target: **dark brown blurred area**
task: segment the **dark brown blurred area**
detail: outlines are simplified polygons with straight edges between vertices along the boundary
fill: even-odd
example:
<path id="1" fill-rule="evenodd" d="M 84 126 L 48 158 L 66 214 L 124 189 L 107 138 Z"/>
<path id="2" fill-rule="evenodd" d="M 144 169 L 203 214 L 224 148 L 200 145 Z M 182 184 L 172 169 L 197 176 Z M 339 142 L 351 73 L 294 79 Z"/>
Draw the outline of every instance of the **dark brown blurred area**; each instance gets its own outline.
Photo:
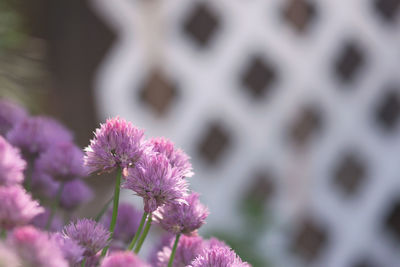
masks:
<path id="1" fill-rule="evenodd" d="M 33 37 L 44 40 L 46 45 L 45 63 L 50 75 L 50 87 L 45 96 L 45 112 L 58 118 L 64 123 L 75 133 L 77 143 L 81 146 L 86 146 L 97 124 L 93 105 L 93 82 L 96 69 L 115 37 L 107 27 L 89 8 L 87 1 L 73 0 L 69 1 L 55 0 L 41 0 L 37 1 L 21 1 L 15 2 L 17 8 L 22 14 L 26 28 Z"/>
<path id="2" fill-rule="evenodd" d="M 21 20 L 20 30 L 26 35 L 22 41 L 4 49 L 0 50 L 0 82 L 1 86 L 0 97 L 12 98 L 28 108 L 32 114 L 36 114 L 53 116 L 67 126 L 74 133 L 76 142 L 81 147 L 87 146 L 98 123 L 94 108 L 93 84 L 95 73 L 105 54 L 111 45 L 115 36 L 99 18 L 90 9 L 88 1 L 73 0 L 69 1 L 56 0 L 22 1 L 10 1 L 4 3 L 5 7 L 15 13 L 17 18 Z M 108 185 L 112 184 L 111 177 L 91 177 L 86 180 L 96 192 L 92 203 L 101 203 L 94 207 L 90 204 L 80 209 L 79 213 L 93 216 L 98 212 L 97 207 L 101 205 L 112 191 Z"/>

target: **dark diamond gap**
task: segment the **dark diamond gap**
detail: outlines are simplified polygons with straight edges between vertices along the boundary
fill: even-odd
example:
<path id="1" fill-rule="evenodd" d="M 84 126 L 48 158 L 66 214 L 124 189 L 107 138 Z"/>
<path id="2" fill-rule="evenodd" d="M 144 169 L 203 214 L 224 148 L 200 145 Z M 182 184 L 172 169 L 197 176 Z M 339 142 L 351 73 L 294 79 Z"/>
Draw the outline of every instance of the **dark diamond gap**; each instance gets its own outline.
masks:
<path id="1" fill-rule="evenodd" d="M 391 237 L 392 236 L 398 241 L 396 242 L 400 242 L 400 199 L 397 199 L 392 205 L 389 211 L 386 216 L 385 220 L 384 221 L 384 229 L 391 233 Z"/>
<path id="2" fill-rule="evenodd" d="M 256 56 L 252 58 L 247 67 L 242 75 L 242 80 L 243 88 L 248 92 L 249 92 L 254 99 L 259 99 L 264 96 L 272 90 L 272 85 L 276 82 L 277 78 L 277 73 L 275 69 L 272 65 L 268 63 L 259 56 Z"/>
<path id="3" fill-rule="evenodd" d="M 210 165 L 214 165 L 221 160 L 221 157 L 231 144 L 231 138 L 226 129 L 220 124 L 216 122 L 214 122 L 209 125 L 206 133 L 203 137 L 198 145 L 198 152 L 202 159 Z"/>
<path id="4" fill-rule="evenodd" d="M 249 180 L 249 185 L 244 189 L 244 193 L 241 197 L 240 207 L 241 211 L 244 215 L 247 227 L 251 227 L 254 231 L 265 229 L 269 225 L 269 221 L 270 217 L 266 208 L 270 208 L 269 203 L 273 196 L 275 192 L 275 187 L 274 178 L 269 171 L 263 170 L 252 171 L 249 177 L 244 177 Z"/>
<path id="5" fill-rule="evenodd" d="M 334 182 L 342 192 L 349 196 L 354 195 L 359 191 L 362 185 L 365 181 L 367 176 L 366 166 L 362 160 L 357 156 L 353 153 L 348 153 L 340 157 L 340 160 L 337 165 L 333 172 Z"/>
<path id="6" fill-rule="evenodd" d="M 211 41 L 220 27 L 220 20 L 215 12 L 210 8 L 208 4 L 204 3 L 196 3 L 190 12 L 185 21 L 183 25 L 183 32 L 193 40 L 198 46 L 202 47 L 206 47 Z"/>
<path id="7" fill-rule="evenodd" d="M 375 264 L 377 263 L 368 257 L 366 258 L 365 258 L 358 260 L 354 265 L 353 263 L 352 267 L 374 267 L 383 266 L 381 265 Z"/>
<path id="8" fill-rule="evenodd" d="M 324 229 L 310 220 L 305 220 L 300 226 L 298 230 L 295 234 L 291 244 L 291 250 L 297 255 L 305 261 L 310 262 L 316 260 L 326 247 L 328 242 L 328 234 L 325 229 Z"/>
<path id="9" fill-rule="evenodd" d="M 353 42 L 347 42 L 342 48 L 334 63 L 334 69 L 336 77 L 343 82 L 347 83 L 352 82 L 360 71 L 362 67 L 365 63 L 365 57 L 364 53 L 358 45 Z"/>
<path id="10" fill-rule="evenodd" d="M 245 193 L 245 197 L 247 200 L 251 200 L 251 202 L 261 204 L 259 205 L 264 205 L 269 199 L 273 193 L 274 191 L 274 186 L 272 177 L 270 173 L 259 171 L 252 175 L 253 179 L 251 179 L 251 185 L 246 194 Z"/>
<path id="11" fill-rule="evenodd" d="M 177 98 L 178 94 L 178 90 L 175 84 L 170 80 L 158 69 L 155 69 L 150 72 L 143 85 L 141 90 L 139 91 L 140 95 L 142 101 L 147 105 L 159 116 L 165 115 L 175 99 Z"/>
<path id="12" fill-rule="evenodd" d="M 289 24 L 291 26 L 299 33 L 305 33 L 309 28 L 313 20 L 315 19 L 317 12 L 315 5 L 309 1 L 303 0 L 289 0 L 283 9 L 283 17 Z"/>
<path id="13" fill-rule="evenodd" d="M 381 16 L 381 18 L 387 22 L 393 22 L 397 16 L 399 11 L 400 5 L 400 0 L 374 0 L 373 3 L 374 8 L 377 13 Z"/>
<path id="14" fill-rule="evenodd" d="M 382 96 L 381 100 L 377 106 L 375 113 L 375 119 L 379 126 L 385 130 L 390 131 L 394 129 L 397 125 L 399 120 L 400 112 L 400 97 L 398 88 L 391 88 L 385 92 Z"/>
<path id="15" fill-rule="evenodd" d="M 310 106 L 305 106 L 299 113 L 292 124 L 289 130 L 290 139 L 294 142 L 295 145 L 299 146 L 303 146 L 309 143 L 312 137 L 314 136 L 321 130 L 323 122 L 321 112 L 316 107 Z"/>

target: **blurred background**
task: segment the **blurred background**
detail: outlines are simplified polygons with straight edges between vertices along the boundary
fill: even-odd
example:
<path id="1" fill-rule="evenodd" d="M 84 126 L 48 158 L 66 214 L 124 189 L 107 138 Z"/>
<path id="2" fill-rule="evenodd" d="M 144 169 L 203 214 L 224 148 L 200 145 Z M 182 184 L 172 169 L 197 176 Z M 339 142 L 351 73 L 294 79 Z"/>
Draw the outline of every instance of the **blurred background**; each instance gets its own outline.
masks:
<path id="1" fill-rule="evenodd" d="M 33 113 L 53 115 L 75 132 L 78 145 L 87 146 L 95 128 L 108 117 L 119 115 L 146 129 L 147 136 L 167 136 L 191 156 L 196 175 L 190 180 L 192 189 L 199 192 L 212 213 L 201 233 L 206 236 L 215 235 L 227 241 L 241 257 L 256 266 L 387 267 L 400 266 L 400 131 L 399 127 L 400 105 L 400 0 L 268 0 L 233 1 L 123 0 L 40 0 L 34 1 L 0 0 L 0 97 L 12 99 L 25 106 Z M 80 211 L 94 214 L 112 193 L 113 177 L 98 176 L 87 178 L 97 193 L 92 203 Z M 133 200 L 129 193 L 122 196 L 125 200 Z"/>

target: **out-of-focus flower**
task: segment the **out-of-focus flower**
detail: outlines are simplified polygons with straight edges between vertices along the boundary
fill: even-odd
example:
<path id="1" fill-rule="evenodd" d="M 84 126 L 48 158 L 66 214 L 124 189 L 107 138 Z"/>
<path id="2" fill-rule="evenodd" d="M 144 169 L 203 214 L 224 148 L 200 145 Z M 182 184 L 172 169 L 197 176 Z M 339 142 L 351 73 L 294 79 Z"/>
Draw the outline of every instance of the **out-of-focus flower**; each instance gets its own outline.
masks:
<path id="1" fill-rule="evenodd" d="M 131 241 L 135 234 L 140 222 L 142 216 L 142 212 L 138 211 L 133 205 L 126 203 L 119 204 L 116 226 L 113 235 L 113 241 L 116 240 L 124 242 L 122 243 L 127 243 Z M 109 228 L 111 222 L 112 216 L 112 208 L 110 208 L 105 215 L 102 220 L 102 222 L 106 228 Z"/>
<path id="2" fill-rule="evenodd" d="M 187 183 L 186 179 L 182 179 L 178 169 L 176 168 L 172 168 L 167 159 L 163 154 L 146 154 L 135 168 L 129 168 L 126 180 L 122 187 L 133 190 L 137 195 L 142 197 L 144 202 L 144 208 L 145 212 L 153 212 L 159 207 L 165 204 L 183 203 L 187 204 L 184 198 L 187 194 Z"/>
<path id="3" fill-rule="evenodd" d="M 82 247 L 74 240 L 62 235 L 61 233 L 56 233 L 52 235 L 52 237 L 58 245 L 60 248 L 63 254 L 65 259 L 68 261 L 71 266 L 73 266 L 77 264 L 83 260 L 83 254 L 85 250 L 83 247 Z"/>
<path id="4" fill-rule="evenodd" d="M 13 147 L 0 135 L 0 186 L 6 186 L 18 184 L 22 182 L 24 178 L 23 173 L 26 166 L 26 163 L 21 157 L 18 149 Z"/>
<path id="5" fill-rule="evenodd" d="M 59 186 L 59 182 L 54 181 L 51 176 L 38 170 L 34 170 L 32 173 L 31 179 L 31 183 L 32 191 L 36 194 L 42 196 L 40 197 L 52 198 L 56 196 Z"/>
<path id="6" fill-rule="evenodd" d="M 17 226 L 27 225 L 35 216 L 45 211 L 44 210 L 37 201 L 32 200 L 31 196 L 19 185 L 7 187 L 0 187 L 0 227 L 4 229 L 11 229 Z"/>
<path id="7" fill-rule="evenodd" d="M 129 122 L 123 119 L 118 117 L 109 119 L 95 131 L 95 137 L 90 141 L 90 145 L 85 148 L 86 154 L 84 158 L 85 165 L 88 167 L 90 172 L 109 172 L 118 167 L 123 168 L 131 167 L 135 166 L 144 152 L 145 147 L 143 139 L 144 131 L 135 127 Z"/>
<path id="8" fill-rule="evenodd" d="M 72 133 L 57 121 L 51 118 L 42 116 L 38 116 L 36 117 L 26 118 L 15 125 L 7 134 L 7 138 L 10 143 L 20 148 L 25 156 L 31 156 L 44 151 L 54 144 L 72 141 L 73 137 Z"/>
<path id="9" fill-rule="evenodd" d="M 216 267 L 250 267 L 251 265 L 246 262 L 243 262 L 237 254 L 230 248 L 226 246 L 214 246 L 214 247 L 203 250 L 200 255 L 195 258 L 192 263 L 187 267 L 207 267 L 211 266 Z"/>
<path id="10" fill-rule="evenodd" d="M 40 154 L 39 158 L 35 162 L 35 169 L 39 172 L 44 173 L 52 177 L 55 181 L 66 182 L 78 178 L 85 176 L 86 170 L 83 164 L 83 151 L 74 144 L 70 142 L 64 143 L 59 143 L 52 146 L 44 152 Z"/>
<path id="11" fill-rule="evenodd" d="M 94 255 L 88 256 L 86 258 L 85 267 L 98 267 L 101 259 L 102 257 L 101 258 L 101 253 L 100 251 Z"/>
<path id="12" fill-rule="evenodd" d="M 170 246 L 172 241 L 173 243 L 174 241 L 175 235 L 168 233 L 168 232 L 161 236 L 161 237 L 150 252 L 148 256 L 148 260 L 152 267 L 153 266 L 157 266 L 158 262 L 158 253 L 163 250 L 164 247 L 166 246 Z"/>
<path id="13" fill-rule="evenodd" d="M 8 238 L 7 242 L 17 253 L 21 261 L 21 266 L 28 267 L 35 267 L 39 266 L 44 267 L 68 267 L 68 263 L 64 258 L 61 250 L 57 243 L 46 232 L 42 232 L 31 226 L 26 226 L 24 227 L 16 228 Z"/>
<path id="14" fill-rule="evenodd" d="M 80 205 L 89 201 L 93 198 L 93 190 L 82 181 L 78 179 L 69 182 L 65 183 L 61 196 L 60 201 L 60 207 L 61 207 L 67 210 L 72 210 L 79 206 Z"/>
<path id="15" fill-rule="evenodd" d="M 78 206 L 89 201 L 93 198 L 93 192 L 91 188 L 82 181 L 78 179 L 76 179 L 65 183 L 61 196 L 60 201 L 60 207 L 61 207 L 67 210 L 73 210 Z M 48 175 L 42 172 L 38 171 L 34 171 L 32 175 L 32 190 L 37 194 L 47 198 L 55 198 L 59 190 L 60 182 L 55 181 Z"/>
<path id="16" fill-rule="evenodd" d="M 147 263 L 143 262 L 139 257 L 131 252 L 127 251 L 121 251 L 119 252 L 115 252 L 111 254 L 102 261 L 101 267 L 151 267 Z"/>
<path id="17" fill-rule="evenodd" d="M 189 160 L 189 156 L 180 149 L 175 148 L 173 142 L 165 138 L 162 137 L 150 139 L 149 144 L 154 152 L 161 153 L 165 155 L 169 161 L 172 167 L 178 168 L 180 170 L 183 177 L 190 177 L 194 175 L 193 171 L 192 166 Z"/>
<path id="18" fill-rule="evenodd" d="M 32 219 L 31 224 L 36 227 L 44 230 L 46 227 L 46 225 L 50 215 L 50 211 L 47 207 L 44 212 L 39 214 Z M 54 215 L 52 221 L 49 228 L 50 231 L 55 232 L 60 231 L 63 227 L 63 221 L 59 215 L 55 214 Z"/>
<path id="19" fill-rule="evenodd" d="M 14 250 L 10 247 L 5 245 L 4 243 L 0 243 L 0 267 L 21 267 L 18 257 Z"/>
<path id="20" fill-rule="evenodd" d="M 23 108 L 12 102 L 8 101 L 4 99 L 0 99 L 0 135 L 5 135 L 14 125 L 22 120 L 26 117 L 27 117 L 27 113 Z"/>
<path id="21" fill-rule="evenodd" d="M 212 237 L 209 239 L 204 241 L 204 247 L 207 248 L 211 248 L 209 249 L 216 247 L 228 247 L 229 249 L 229 246 L 224 242 L 214 237 Z"/>
<path id="22" fill-rule="evenodd" d="M 185 236 L 181 236 L 178 243 L 173 263 L 173 267 L 184 267 L 188 265 L 201 253 L 203 249 L 205 244 L 202 238 L 198 236 L 191 237 Z M 162 250 L 157 253 L 157 261 L 155 265 L 158 267 L 167 267 L 171 254 L 174 238 L 172 238 L 169 245 L 162 248 Z"/>
<path id="23" fill-rule="evenodd" d="M 199 194 L 193 193 L 188 196 L 184 198 L 189 205 L 184 205 L 177 203 L 165 205 L 157 209 L 154 213 L 154 218 L 161 226 L 165 230 L 174 234 L 178 234 L 180 233 L 188 235 L 192 235 L 196 233 L 198 228 L 199 228 L 204 224 L 207 217 L 209 213 L 208 209 L 204 205 L 200 203 L 199 198 Z"/>
<path id="24" fill-rule="evenodd" d="M 74 223 L 73 222 L 63 228 L 63 233 L 66 238 L 70 238 L 74 240 L 81 246 L 85 248 L 84 256 L 92 256 L 94 255 L 108 244 L 108 240 L 110 236 L 109 230 L 108 232 L 103 225 L 96 222 L 92 220 L 86 219 L 81 219 Z"/>

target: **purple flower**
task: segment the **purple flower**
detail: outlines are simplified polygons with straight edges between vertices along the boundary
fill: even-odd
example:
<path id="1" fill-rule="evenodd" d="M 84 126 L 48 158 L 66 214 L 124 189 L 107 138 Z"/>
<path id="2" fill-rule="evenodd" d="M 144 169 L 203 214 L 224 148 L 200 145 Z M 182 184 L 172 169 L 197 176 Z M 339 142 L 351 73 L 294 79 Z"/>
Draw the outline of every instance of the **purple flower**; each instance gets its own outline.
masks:
<path id="1" fill-rule="evenodd" d="M 150 139 L 149 143 L 152 148 L 152 151 L 159 153 L 161 153 L 165 155 L 169 161 L 172 167 L 178 168 L 181 172 L 183 177 L 190 177 L 194 175 L 193 171 L 192 166 L 189 160 L 189 156 L 184 153 L 181 149 L 176 149 L 171 141 L 162 137 L 160 138 L 156 138 Z"/>
<path id="2" fill-rule="evenodd" d="M 31 156 L 44 151 L 53 145 L 62 142 L 67 142 L 72 141 L 73 137 L 71 132 L 58 122 L 52 118 L 41 116 L 26 118 L 15 125 L 15 127 L 8 132 L 7 137 L 10 143 L 20 148 L 25 156 Z"/>
<path id="3" fill-rule="evenodd" d="M 187 183 L 186 179 L 182 179 L 178 169 L 176 168 L 172 168 L 167 159 L 163 154 L 146 154 L 135 168 L 129 168 L 126 181 L 123 185 L 123 187 L 133 190 L 137 195 L 142 197 L 144 202 L 144 208 L 145 212 L 153 212 L 159 207 L 165 204 L 182 203 L 186 203 L 184 198 L 187 194 Z"/>
<path id="4" fill-rule="evenodd" d="M 130 242 L 135 234 L 140 222 L 142 216 L 142 212 L 138 211 L 133 205 L 126 203 L 119 204 L 116 226 L 113 235 L 113 241 L 116 240 L 121 241 L 124 243 Z M 103 218 L 102 222 L 107 229 L 110 225 L 112 215 L 112 207 L 107 212 Z"/>
<path id="5" fill-rule="evenodd" d="M 198 228 L 199 228 L 204 224 L 207 217 L 209 213 L 207 207 L 200 203 L 199 198 L 199 194 L 193 193 L 188 196 L 184 198 L 189 205 L 183 205 L 176 203 L 165 205 L 157 209 L 154 213 L 154 217 L 155 221 L 159 223 L 163 229 L 174 234 L 183 233 L 181 234 L 191 235 L 196 234 Z"/>
<path id="6" fill-rule="evenodd" d="M 93 192 L 91 188 L 87 186 L 84 182 L 78 179 L 76 179 L 69 182 L 66 182 L 63 189 L 60 200 L 60 206 L 67 210 L 72 210 L 80 205 L 89 201 L 93 198 Z M 48 175 L 44 173 L 38 171 L 34 171 L 32 175 L 32 189 L 35 193 L 47 198 L 54 198 L 57 194 L 60 186 L 60 182 L 55 181 Z"/>
<path id="7" fill-rule="evenodd" d="M 95 222 L 95 221 L 87 219 L 81 219 L 75 223 L 71 223 L 63 228 L 63 233 L 66 238 L 70 238 L 74 240 L 81 246 L 85 248 L 84 256 L 92 256 L 94 255 L 108 244 L 108 240 L 111 234 L 105 229 L 103 225 Z"/>
<path id="8" fill-rule="evenodd" d="M 7 240 L 8 245 L 14 249 L 18 255 L 21 261 L 21 266 L 28 267 L 35 267 L 39 266 L 44 267 L 68 267 L 68 263 L 64 258 L 61 250 L 55 240 L 49 237 L 48 233 L 42 232 L 31 226 L 25 226 L 14 230 Z"/>
<path id="9" fill-rule="evenodd" d="M 16 253 L 12 248 L 1 242 L 0 245 L 0 266 L 3 267 L 21 267 L 21 265 L 19 261 L 19 259 Z"/>
<path id="10" fill-rule="evenodd" d="M 54 181 L 51 176 L 38 170 L 34 170 L 31 177 L 31 181 L 32 191 L 34 191 L 34 193 L 47 198 L 52 198 L 56 196 L 59 186 L 59 182 Z"/>
<path id="11" fill-rule="evenodd" d="M 60 143 L 54 145 L 50 147 L 45 152 L 41 153 L 38 159 L 35 163 L 35 168 L 39 172 L 44 173 L 50 176 L 57 181 L 66 182 L 74 179 L 83 177 L 86 173 L 86 169 L 83 165 L 83 152 L 77 146 L 70 142 Z"/>
<path id="12" fill-rule="evenodd" d="M 0 227 L 4 229 L 11 229 L 17 226 L 25 225 L 29 223 L 34 217 L 40 213 L 44 212 L 44 208 L 40 207 L 38 202 L 33 200 L 29 194 L 20 186 L 16 185 L 17 186 L 3 187 L 0 186 Z"/>
<path id="13" fill-rule="evenodd" d="M 155 245 L 148 255 L 148 260 L 151 265 L 152 266 L 156 266 L 158 263 L 158 254 L 164 247 L 165 246 L 170 246 L 172 247 L 171 243 L 175 241 L 174 240 L 175 236 L 167 232 L 168 233 L 164 233 L 164 234 Z"/>
<path id="14" fill-rule="evenodd" d="M 61 196 L 60 203 L 60 207 L 61 207 L 67 210 L 72 210 L 74 209 L 83 203 L 85 203 L 89 201 L 93 198 L 93 192 L 91 188 L 87 186 L 84 182 L 78 179 L 65 183 Z"/>
<path id="15" fill-rule="evenodd" d="M 204 243 L 205 248 L 224 247 L 228 247 L 229 249 L 229 246 L 224 242 L 214 237 L 212 237 L 208 240 L 205 240 Z"/>
<path id="16" fill-rule="evenodd" d="M 84 160 L 85 164 L 91 173 L 96 172 L 109 172 L 118 167 L 122 168 L 131 167 L 135 165 L 141 157 L 145 148 L 143 139 L 144 131 L 135 127 L 129 122 L 123 119 L 117 118 L 108 119 L 105 124 L 101 124 L 100 128 L 96 129 L 95 134 L 95 138 L 90 141 L 90 145 L 85 149 L 86 153 Z"/>
<path id="17" fill-rule="evenodd" d="M 1 135 L 5 135 L 15 124 L 24 119 L 27 115 L 26 111 L 23 108 L 16 104 L 12 102 L 8 101 L 4 99 L 0 99 L 0 133 Z"/>
<path id="18" fill-rule="evenodd" d="M 101 253 L 100 251 L 94 255 L 88 256 L 86 258 L 86 262 L 85 267 L 98 267 L 101 259 L 102 257 L 101 258 Z"/>
<path id="19" fill-rule="evenodd" d="M 50 211 L 47 207 L 44 212 L 36 216 L 32 219 L 31 224 L 36 227 L 44 230 L 46 227 L 46 225 L 50 215 Z M 50 226 L 50 231 L 55 232 L 60 231 L 63 227 L 64 224 L 63 221 L 59 215 L 56 214 L 55 213 Z"/>
<path id="20" fill-rule="evenodd" d="M 174 267 L 184 267 L 188 265 L 201 253 L 203 249 L 205 244 L 202 238 L 198 236 L 190 237 L 184 235 L 180 237 L 176 251 L 173 264 Z M 170 257 L 173 245 L 175 238 L 172 238 L 169 245 L 162 248 L 162 250 L 157 253 L 157 258 L 156 267 L 167 267 Z"/>
<path id="21" fill-rule="evenodd" d="M 230 248 L 226 246 L 214 246 L 214 247 L 203 250 L 201 254 L 197 256 L 189 266 L 192 267 L 206 267 L 210 266 L 217 267 L 250 267 L 251 265 L 246 262 L 243 262 L 235 252 Z"/>
<path id="22" fill-rule="evenodd" d="M 19 184 L 24 180 L 23 172 L 26 166 L 26 163 L 21 157 L 18 149 L 13 147 L 0 135 L 0 186 L 7 186 L 12 185 Z"/>
<path id="23" fill-rule="evenodd" d="M 136 255 L 131 252 L 127 251 L 122 251 L 118 252 L 114 252 L 104 259 L 100 267 L 149 267 L 151 266 L 146 263 L 145 263 Z"/>
<path id="24" fill-rule="evenodd" d="M 74 240 L 64 236 L 60 233 L 56 233 L 52 235 L 52 237 L 58 245 L 60 248 L 64 256 L 64 258 L 68 261 L 71 266 L 73 266 L 83 260 L 83 254 L 85 250 L 83 247 L 82 247 Z"/>

